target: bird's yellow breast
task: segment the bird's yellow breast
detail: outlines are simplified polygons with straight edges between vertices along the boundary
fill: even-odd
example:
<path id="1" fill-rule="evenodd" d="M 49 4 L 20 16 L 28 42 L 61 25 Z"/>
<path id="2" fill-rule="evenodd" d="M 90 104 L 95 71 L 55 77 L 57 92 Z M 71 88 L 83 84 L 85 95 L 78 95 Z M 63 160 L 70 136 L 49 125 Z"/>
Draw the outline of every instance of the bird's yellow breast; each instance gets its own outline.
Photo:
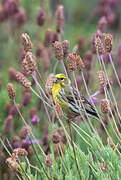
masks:
<path id="1" fill-rule="evenodd" d="M 56 103 L 56 98 L 61 90 L 61 85 L 59 84 L 54 83 L 53 85 L 52 92 L 53 99 Z"/>

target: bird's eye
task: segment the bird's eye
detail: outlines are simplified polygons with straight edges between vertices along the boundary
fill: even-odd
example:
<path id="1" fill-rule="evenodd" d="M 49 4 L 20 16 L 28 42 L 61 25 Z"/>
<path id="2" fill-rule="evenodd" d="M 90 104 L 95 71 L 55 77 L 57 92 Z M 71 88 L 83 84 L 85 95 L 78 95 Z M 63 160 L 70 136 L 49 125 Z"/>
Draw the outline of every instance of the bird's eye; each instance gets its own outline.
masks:
<path id="1" fill-rule="evenodd" d="M 60 78 L 60 80 L 63 80 L 65 78 Z"/>

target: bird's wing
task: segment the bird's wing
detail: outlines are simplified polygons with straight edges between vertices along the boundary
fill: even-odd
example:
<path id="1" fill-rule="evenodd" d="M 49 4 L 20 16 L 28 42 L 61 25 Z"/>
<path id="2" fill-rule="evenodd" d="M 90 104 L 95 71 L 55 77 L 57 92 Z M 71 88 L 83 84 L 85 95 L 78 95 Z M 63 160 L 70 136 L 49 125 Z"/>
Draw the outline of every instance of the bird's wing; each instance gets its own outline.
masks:
<path id="1" fill-rule="evenodd" d="M 86 101 L 86 98 L 82 96 L 80 96 L 75 88 L 70 87 L 66 86 L 68 87 L 63 88 L 61 94 L 64 100 L 70 104 L 72 108 L 72 105 L 75 109 L 76 114 L 78 109 L 78 114 L 80 114 L 79 110 L 80 111 L 81 111 L 85 112 L 85 110 L 87 114 L 90 115 L 97 117 L 98 117 L 98 116 L 93 106 L 91 106 L 93 105 L 89 103 L 87 99 Z"/>

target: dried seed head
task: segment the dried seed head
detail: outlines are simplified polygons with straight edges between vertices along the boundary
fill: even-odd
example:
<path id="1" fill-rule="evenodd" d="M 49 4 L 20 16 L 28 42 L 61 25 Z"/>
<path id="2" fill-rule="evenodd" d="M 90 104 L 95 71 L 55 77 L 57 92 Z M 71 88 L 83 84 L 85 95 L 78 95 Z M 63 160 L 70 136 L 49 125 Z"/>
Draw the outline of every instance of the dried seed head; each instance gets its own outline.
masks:
<path id="1" fill-rule="evenodd" d="M 21 156 L 27 156 L 28 154 L 26 150 L 22 148 L 17 148 L 13 150 L 13 152 L 16 156 L 20 155 Z"/>
<path id="2" fill-rule="evenodd" d="M 60 142 L 61 138 L 58 132 L 57 131 L 53 131 L 52 134 L 52 140 L 54 144 L 56 144 Z"/>
<path id="3" fill-rule="evenodd" d="M 37 109 L 35 108 L 31 108 L 29 112 L 29 115 L 31 119 L 32 119 L 34 115 L 37 115 Z"/>
<path id="4" fill-rule="evenodd" d="M 23 126 L 21 130 L 19 135 L 21 139 L 25 139 L 28 134 L 32 131 L 30 126 Z"/>
<path id="5" fill-rule="evenodd" d="M 36 51 L 36 56 L 39 57 L 42 55 L 43 48 L 41 44 L 38 44 Z"/>
<path id="6" fill-rule="evenodd" d="M 15 99 L 16 93 L 16 92 L 12 83 L 8 83 L 7 87 L 8 93 L 9 98 L 13 100 Z"/>
<path id="7" fill-rule="evenodd" d="M 12 106 L 11 102 L 9 101 L 7 101 L 5 105 L 6 112 L 8 115 Z"/>
<path id="8" fill-rule="evenodd" d="M 75 58 L 76 62 L 77 70 L 80 71 L 82 71 L 85 67 L 85 66 L 80 56 L 76 56 L 76 60 Z"/>
<path id="9" fill-rule="evenodd" d="M 71 72 L 77 69 L 75 68 L 77 67 L 76 64 L 76 55 L 72 53 L 70 53 L 69 55 L 68 53 L 67 59 L 67 63 L 68 71 Z"/>
<path id="10" fill-rule="evenodd" d="M 37 18 L 37 23 L 39 26 L 43 26 L 45 22 L 46 16 L 46 15 L 44 10 L 40 10 L 38 15 Z"/>
<path id="11" fill-rule="evenodd" d="M 45 32 L 44 40 L 43 43 L 45 47 L 49 47 L 52 43 L 52 31 L 49 29 L 48 28 Z"/>
<path id="12" fill-rule="evenodd" d="M 9 66 L 8 71 L 9 80 L 14 81 L 16 81 L 16 72 L 14 68 L 10 67 Z"/>
<path id="13" fill-rule="evenodd" d="M 60 33 L 63 33 L 64 31 L 64 6 L 60 5 L 57 7 L 56 14 L 56 31 Z"/>
<path id="14" fill-rule="evenodd" d="M 104 54 L 104 49 L 103 44 L 99 36 L 98 36 L 95 41 L 95 43 L 97 54 L 102 55 Z"/>
<path id="15" fill-rule="evenodd" d="M 18 169 L 18 164 L 16 160 L 16 158 L 10 157 L 6 159 L 6 162 L 10 169 L 14 171 L 17 171 Z"/>
<path id="16" fill-rule="evenodd" d="M 92 66 L 93 55 L 92 51 L 87 51 L 87 53 L 86 53 L 84 58 L 85 70 L 86 68 L 89 72 L 91 70 Z"/>
<path id="17" fill-rule="evenodd" d="M 56 32 L 54 32 L 52 36 L 52 43 L 56 43 L 54 42 L 59 40 L 58 33 Z"/>
<path id="18" fill-rule="evenodd" d="M 55 53 L 55 57 L 59 60 L 62 60 L 64 56 L 63 50 L 62 43 L 58 41 L 55 41 L 54 46 Z"/>
<path id="19" fill-rule="evenodd" d="M 104 43 L 105 51 L 110 53 L 112 50 L 112 35 L 110 34 L 106 34 L 104 39 Z"/>
<path id="20" fill-rule="evenodd" d="M 28 51 L 32 51 L 32 43 L 28 34 L 27 33 L 23 33 L 21 36 L 21 41 L 25 51 L 27 52 Z"/>
<path id="21" fill-rule="evenodd" d="M 98 78 L 100 83 L 100 90 L 101 92 L 105 89 L 103 88 L 106 87 L 108 83 L 106 77 L 105 73 L 102 71 L 98 71 L 97 74 L 98 74 Z"/>
<path id="22" fill-rule="evenodd" d="M 52 164 L 52 160 L 49 154 L 46 156 L 45 163 L 46 161 L 46 166 L 50 168 L 51 168 Z"/>
<path id="23" fill-rule="evenodd" d="M 104 32 L 106 28 L 108 23 L 106 17 L 104 16 L 102 17 L 101 17 L 98 23 L 97 29 L 101 30 L 101 32 Z"/>
<path id="24" fill-rule="evenodd" d="M 69 44 L 70 44 L 68 40 L 64 40 L 62 43 L 63 50 L 64 56 L 64 58 L 66 58 L 68 54 L 69 48 Z"/>
<path id="25" fill-rule="evenodd" d="M 16 76 L 19 83 L 26 88 L 30 88 L 31 84 L 31 83 L 21 72 L 17 72 Z"/>
<path id="26" fill-rule="evenodd" d="M 60 105 L 56 103 L 55 105 L 55 109 L 58 114 L 59 118 L 62 119 L 63 117 L 63 113 L 62 109 Z"/>
<path id="27" fill-rule="evenodd" d="M 54 74 L 49 74 L 49 75 L 46 82 L 45 86 L 45 90 L 47 94 L 48 96 L 48 94 L 51 95 L 52 93 L 53 82 Z"/>
<path id="28" fill-rule="evenodd" d="M 25 58 L 22 63 L 22 68 L 24 73 L 28 75 L 32 75 L 33 73 L 37 68 L 36 59 L 34 55 L 30 52 L 28 51 L 26 54 Z"/>
<path id="29" fill-rule="evenodd" d="M 18 111 L 17 112 L 17 107 L 18 109 L 20 105 L 18 104 L 16 104 L 12 106 L 10 110 L 9 114 L 13 116 L 13 117 L 17 115 Z"/>
<path id="30" fill-rule="evenodd" d="M 5 120 L 3 127 L 3 134 L 7 134 L 12 132 L 13 130 L 13 116 L 12 115 L 8 115 L 8 116 Z"/>
<path id="31" fill-rule="evenodd" d="M 101 107 L 101 109 L 102 113 L 106 114 L 106 113 L 110 112 L 110 104 L 108 99 L 102 99 L 100 103 Z"/>
<path id="32" fill-rule="evenodd" d="M 41 65 L 44 72 L 48 71 L 48 70 L 50 67 L 50 57 L 48 53 L 50 53 L 46 50 L 48 49 L 46 49 L 42 51 L 42 58 Z"/>
<path id="33" fill-rule="evenodd" d="M 23 99 L 22 100 L 22 104 L 24 107 L 28 105 L 29 104 L 31 99 L 31 95 L 30 92 L 26 92 L 24 95 Z"/>
<path id="34" fill-rule="evenodd" d="M 34 151 L 32 145 L 29 145 L 27 152 L 28 152 L 28 157 L 30 158 L 34 153 Z"/>
<path id="35" fill-rule="evenodd" d="M 107 142 L 112 149 L 116 148 L 115 147 L 113 140 L 111 137 L 107 137 Z"/>
<path id="36" fill-rule="evenodd" d="M 84 51 L 85 41 L 84 37 L 80 36 L 77 40 L 77 43 L 79 52 L 83 51 L 83 49 Z"/>

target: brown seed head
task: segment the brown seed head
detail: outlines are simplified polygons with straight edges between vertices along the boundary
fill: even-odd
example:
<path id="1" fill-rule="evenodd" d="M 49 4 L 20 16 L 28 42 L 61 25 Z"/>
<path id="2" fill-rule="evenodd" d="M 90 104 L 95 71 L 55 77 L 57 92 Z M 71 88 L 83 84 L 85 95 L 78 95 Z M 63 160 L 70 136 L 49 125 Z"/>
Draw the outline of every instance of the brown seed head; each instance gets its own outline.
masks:
<path id="1" fill-rule="evenodd" d="M 85 67 L 85 66 L 80 56 L 76 56 L 76 60 L 75 58 L 76 62 L 77 70 L 80 71 L 82 71 Z"/>
<path id="2" fill-rule="evenodd" d="M 33 73 L 37 68 L 36 59 L 34 55 L 30 52 L 28 51 L 26 54 L 25 58 L 22 63 L 22 68 L 24 73 L 28 75 L 32 75 Z"/>
<path id="3" fill-rule="evenodd" d="M 105 51 L 110 53 L 112 50 L 112 35 L 110 34 L 106 34 L 104 39 L 104 43 Z"/>
<path id="4" fill-rule="evenodd" d="M 50 168 L 51 168 L 52 164 L 52 160 L 49 154 L 46 156 L 45 163 L 46 161 L 46 166 Z"/>
<path id="5" fill-rule="evenodd" d="M 46 50 L 48 49 L 46 49 L 42 51 L 42 58 L 41 65 L 44 72 L 46 72 L 50 67 L 50 61 L 51 55 L 50 57 L 48 53 L 50 53 Z"/>
<path id="6" fill-rule="evenodd" d="M 23 33 L 21 36 L 21 41 L 25 51 L 27 52 L 28 51 L 32 51 L 32 43 L 28 34 L 27 33 Z"/>
<path id="7" fill-rule="evenodd" d="M 6 162 L 10 169 L 14 171 L 17 171 L 18 169 L 18 164 L 16 160 L 16 158 L 10 157 L 6 159 Z"/>
<path id="8" fill-rule="evenodd" d="M 60 5 L 57 7 L 56 14 L 56 31 L 60 33 L 63 33 L 64 31 L 64 6 Z"/>
<path id="9" fill-rule="evenodd" d="M 103 44 L 99 36 L 98 36 L 95 41 L 95 43 L 97 54 L 101 55 L 104 54 L 104 49 Z"/>
<path id="10" fill-rule="evenodd" d="M 52 140 L 54 144 L 56 144 L 60 142 L 61 138 L 58 132 L 54 130 L 52 133 Z"/>
<path id="11" fill-rule="evenodd" d="M 109 111 L 110 113 L 110 104 L 108 99 L 102 99 L 100 103 L 101 107 L 101 109 L 102 113 L 107 114 Z"/>
<path id="12" fill-rule="evenodd" d="M 64 58 L 66 58 L 68 54 L 69 48 L 69 44 L 70 44 L 68 40 L 64 40 L 62 43 L 63 50 L 64 56 Z"/>
<path id="13" fill-rule="evenodd" d="M 16 72 L 14 68 L 10 67 L 9 66 L 8 71 L 9 80 L 14 81 L 16 81 Z"/>
<path id="14" fill-rule="evenodd" d="M 52 93 L 53 82 L 54 74 L 49 74 L 49 75 L 46 82 L 45 86 L 45 90 L 47 94 L 47 95 L 51 95 Z"/>
<path id="15" fill-rule="evenodd" d="M 45 32 L 44 40 L 43 43 L 45 47 L 49 47 L 51 45 L 52 41 L 52 33 L 51 29 L 47 29 Z"/>
<path id="16" fill-rule="evenodd" d="M 104 32 L 106 28 L 108 23 L 106 17 L 104 16 L 102 17 L 101 17 L 98 23 L 97 29 L 101 30 L 101 32 Z"/>
<path id="17" fill-rule="evenodd" d="M 17 72 L 16 76 L 19 83 L 26 88 L 30 88 L 31 84 L 31 83 L 21 72 Z"/>
<path id="18" fill-rule="evenodd" d="M 26 150 L 22 148 L 17 148 L 13 150 L 13 152 L 16 156 L 20 155 L 21 156 L 27 156 L 28 154 Z"/>
<path id="19" fill-rule="evenodd" d="M 12 106 L 11 102 L 9 101 L 7 101 L 5 105 L 6 112 L 8 115 Z"/>
<path id="20" fill-rule="evenodd" d="M 62 119 L 63 117 L 63 112 L 61 107 L 57 102 L 55 105 L 55 109 L 58 114 L 59 118 Z"/>
<path id="21" fill-rule="evenodd" d="M 29 132 L 30 133 L 32 131 L 30 126 L 23 126 L 21 130 L 20 129 L 20 134 L 19 135 L 21 139 L 25 139 Z"/>
<path id="22" fill-rule="evenodd" d="M 70 53 L 69 55 L 68 53 L 67 60 L 68 71 L 71 72 L 77 69 L 75 68 L 77 67 L 76 64 L 76 55 L 72 53 Z"/>
<path id="23" fill-rule="evenodd" d="M 8 83 L 7 87 L 8 93 L 9 98 L 13 100 L 15 99 L 16 93 L 16 92 L 12 83 Z"/>
<path id="24" fill-rule="evenodd" d="M 40 10 L 38 15 L 37 18 L 37 23 L 39 26 L 43 26 L 45 22 L 46 16 L 46 15 L 44 10 Z"/>
<path id="25" fill-rule="evenodd" d="M 56 32 L 55 31 L 52 35 L 52 43 L 56 43 L 54 42 L 59 40 L 59 38 L 58 33 Z"/>
<path id="26" fill-rule="evenodd" d="M 55 53 L 55 57 L 59 60 L 62 60 L 64 56 L 63 50 L 62 43 L 58 41 L 55 41 L 54 46 Z"/>
<path id="27" fill-rule="evenodd" d="M 98 74 L 98 78 L 100 83 L 100 89 L 101 91 L 105 88 L 103 87 L 106 87 L 108 83 L 106 77 L 105 73 L 102 71 L 98 71 L 97 74 Z"/>
<path id="28" fill-rule="evenodd" d="M 37 109 L 35 108 L 31 108 L 29 112 L 29 115 L 31 119 L 32 119 L 34 115 L 37 115 Z"/>
<path id="29" fill-rule="evenodd" d="M 112 149 L 116 148 L 115 147 L 113 140 L 111 137 L 107 137 L 107 142 Z"/>
<path id="30" fill-rule="evenodd" d="M 4 135 L 11 133 L 13 130 L 13 116 L 12 115 L 8 115 L 8 116 L 5 120 L 3 127 L 3 134 L 6 134 Z"/>

